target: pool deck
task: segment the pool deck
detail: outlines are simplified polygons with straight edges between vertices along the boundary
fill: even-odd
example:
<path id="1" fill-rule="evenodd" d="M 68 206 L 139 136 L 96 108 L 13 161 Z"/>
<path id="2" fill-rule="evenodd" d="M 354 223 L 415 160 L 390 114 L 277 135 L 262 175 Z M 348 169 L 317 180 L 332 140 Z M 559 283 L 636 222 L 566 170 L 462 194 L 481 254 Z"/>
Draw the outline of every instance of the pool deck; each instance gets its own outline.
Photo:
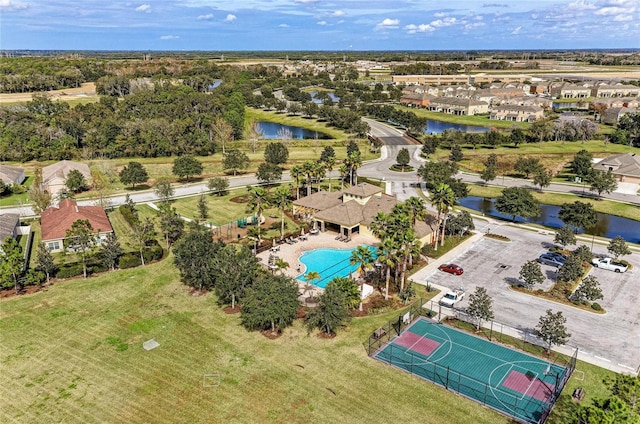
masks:
<path id="1" fill-rule="evenodd" d="M 306 272 L 306 266 L 299 261 L 302 252 L 318 248 L 332 248 L 347 249 L 356 247 L 362 244 L 378 245 L 378 240 L 374 238 L 361 235 L 357 233 L 353 234 L 350 242 L 344 242 L 336 240 L 337 232 L 326 231 L 328 232 L 320 232 L 314 235 L 310 234 L 306 235 L 306 240 L 298 240 L 298 243 L 290 244 L 284 243 L 277 246 L 278 250 L 274 252 L 271 249 L 260 253 L 257 256 L 263 266 L 267 267 L 269 256 L 272 255 L 279 257 L 289 264 L 289 268 L 284 270 L 284 274 L 294 278 Z M 302 290 L 306 284 L 300 281 L 299 285 Z M 315 287 L 316 293 L 323 289 Z"/>

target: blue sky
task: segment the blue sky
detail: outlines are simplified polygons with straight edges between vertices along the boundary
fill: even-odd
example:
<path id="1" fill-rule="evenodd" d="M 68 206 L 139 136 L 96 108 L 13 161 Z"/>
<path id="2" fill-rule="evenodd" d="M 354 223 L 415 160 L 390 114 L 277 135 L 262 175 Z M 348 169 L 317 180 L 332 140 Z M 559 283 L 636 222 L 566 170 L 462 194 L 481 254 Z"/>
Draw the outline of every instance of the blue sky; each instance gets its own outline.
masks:
<path id="1" fill-rule="evenodd" d="M 440 50 L 507 49 L 640 48 L 640 1 L 636 0 L 393 0 L 389 1 L 371 0 L 156 0 L 127 1 L 108 0 L 0 0 L 0 49 L 168 50 Z"/>

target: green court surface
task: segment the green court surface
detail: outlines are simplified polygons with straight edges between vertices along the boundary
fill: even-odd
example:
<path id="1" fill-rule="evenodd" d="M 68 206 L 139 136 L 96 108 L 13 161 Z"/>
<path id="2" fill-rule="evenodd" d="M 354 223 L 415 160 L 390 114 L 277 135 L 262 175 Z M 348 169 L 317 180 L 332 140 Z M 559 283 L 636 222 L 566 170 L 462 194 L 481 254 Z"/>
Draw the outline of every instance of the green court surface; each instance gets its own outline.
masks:
<path id="1" fill-rule="evenodd" d="M 552 363 L 437 323 L 425 318 L 419 318 L 404 331 L 379 350 L 373 356 L 377 359 L 428 380 L 484 404 L 520 421 L 528 423 L 539 423 L 544 421 L 574 368 Z"/>

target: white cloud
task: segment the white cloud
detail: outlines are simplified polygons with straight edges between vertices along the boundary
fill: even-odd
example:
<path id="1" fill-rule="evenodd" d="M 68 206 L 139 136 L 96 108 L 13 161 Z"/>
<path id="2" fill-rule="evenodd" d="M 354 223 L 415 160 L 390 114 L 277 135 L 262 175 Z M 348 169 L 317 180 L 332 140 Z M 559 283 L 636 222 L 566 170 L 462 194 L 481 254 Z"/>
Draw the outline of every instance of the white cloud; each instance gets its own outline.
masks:
<path id="1" fill-rule="evenodd" d="M 213 19 L 214 15 L 210 13 L 208 14 L 200 15 L 195 19 L 200 20 L 209 20 Z"/>
<path id="2" fill-rule="evenodd" d="M 449 15 L 448 14 L 443 12 L 439 12 L 434 14 L 434 17 L 439 18 L 445 17 Z"/>
<path id="3" fill-rule="evenodd" d="M 376 29 L 397 29 L 399 26 L 400 21 L 397 19 L 385 18 L 385 19 L 376 25 Z"/>
<path id="4" fill-rule="evenodd" d="M 335 10 L 331 15 L 331 16 L 336 17 L 340 17 L 345 16 L 345 12 L 341 10 Z"/>
<path id="5" fill-rule="evenodd" d="M 452 18 L 446 18 L 442 20 L 441 19 L 437 20 L 431 22 L 430 25 L 437 28 L 450 26 L 456 23 L 457 21 L 458 20 L 454 17 L 450 17 Z"/>
<path id="6" fill-rule="evenodd" d="M 618 22 L 629 21 L 633 20 L 633 18 L 631 15 L 621 14 L 623 15 L 619 15 L 615 16 L 613 20 Z"/>
<path id="7" fill-rule="evenodd" d="M 319 0 L 294 0 L 294 3 L 306 4 L 310 3 L 314 3 L 318 1 Z"/>
<path id="8" fill-rule="evenodd" d="M 284 23 L 282 24 L 280 24 L 279 27 L 282 28 L 289 28 L 290 26 L 288 24 Z"/>
<path id="9" fill-rule="evenodd" d="M 29 6 L 28 4 L 19 2 L 20 1 L 8 0 L 0 0 L 0 10 L 9 11 L 14 11 L 28 8 Z"/>
<path id="10" fill-rule="evenodd" d="M 227 22 L 232 22 L 236 20 L 237 18 L 237 16 L 232 14 L 228 14 L 225 19 L 224 21 Z"/>
<path id="11" fill-rule="evenodd" d="M 522 28 L 523 27 L 519 26 L 515 28 L 511 33 L 512 35 L 516 35 L 519 34 Z"/>
<path id="12" fill-rule="evenodd" d="M 594 13 L 601 16 L 612 16 L 624 14 L 630 14 L 635 11 L 635 7 L 632 6 L 626 7 L 610 6 L 606 6 L 599 9 Z M 627 5 L 621 4 L 621 6 L 625 6 Z"/>
<path id="13" fill-rule="evenodd" d="M 171 40 L 178 39 L 181 37 L 174 35 L 164 35 L 159 37 L 161 38 L 159 39 L 164 40 Z"/>
<path id="14" fill-rule="evenodd" d="M 584 0 L 577 0 L 569 4 L 565 7 L 568 9 L 573 10 L 580 10 L 578 11 L 587 10 L 592 10 L 597 8 L 595 4 L 588 2 Z"/>
<path id="15" fill-rule="evenodd" d="M 422 33 L 429 33 L 435 31 L 434 27 L 428 24 L 423 24 L 417 25 L 413 24 L 409 24 L 404 27 L 404 28 L 409 34 Z"/>
<path id="16" fill-rule="evenodd" d="M 327 25 L 327 22 L 325 21 L 319 21 L 318 20 L 317 25 L 321 25 L 322 26 Z"/>
<path id="17" fill-rule="evenodd" d="M 135 11 L 140 12 L 150 12 L 151 6 L 148 4 L 143 4 L 135 8 Z"/>
<path id="18" fill-rule="evenodd" d="M 472 23 L 466 24 L 464 28 L 467 30 L 483 27 L 485 26 L 485 23 L 483 22 L 474 22 L 476 23 Z"/>

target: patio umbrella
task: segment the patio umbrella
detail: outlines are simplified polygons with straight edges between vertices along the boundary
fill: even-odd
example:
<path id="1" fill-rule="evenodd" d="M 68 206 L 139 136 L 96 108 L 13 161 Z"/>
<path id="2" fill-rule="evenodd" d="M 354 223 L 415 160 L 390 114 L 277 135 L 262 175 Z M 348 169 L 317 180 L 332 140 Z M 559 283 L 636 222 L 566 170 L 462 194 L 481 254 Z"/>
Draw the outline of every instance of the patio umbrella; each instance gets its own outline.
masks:
<path id="1" fill-rule="evenodd" d="M 274 237 L 272 240 L 272 247 L 276 247 L 276 240 Z"/>
<path id="2" fill-rule="evenodd" d="M 303 236 L 305 234 L 304 231 L 304 226 L 303 228 L 302 226 L 300 235 Z"/>

